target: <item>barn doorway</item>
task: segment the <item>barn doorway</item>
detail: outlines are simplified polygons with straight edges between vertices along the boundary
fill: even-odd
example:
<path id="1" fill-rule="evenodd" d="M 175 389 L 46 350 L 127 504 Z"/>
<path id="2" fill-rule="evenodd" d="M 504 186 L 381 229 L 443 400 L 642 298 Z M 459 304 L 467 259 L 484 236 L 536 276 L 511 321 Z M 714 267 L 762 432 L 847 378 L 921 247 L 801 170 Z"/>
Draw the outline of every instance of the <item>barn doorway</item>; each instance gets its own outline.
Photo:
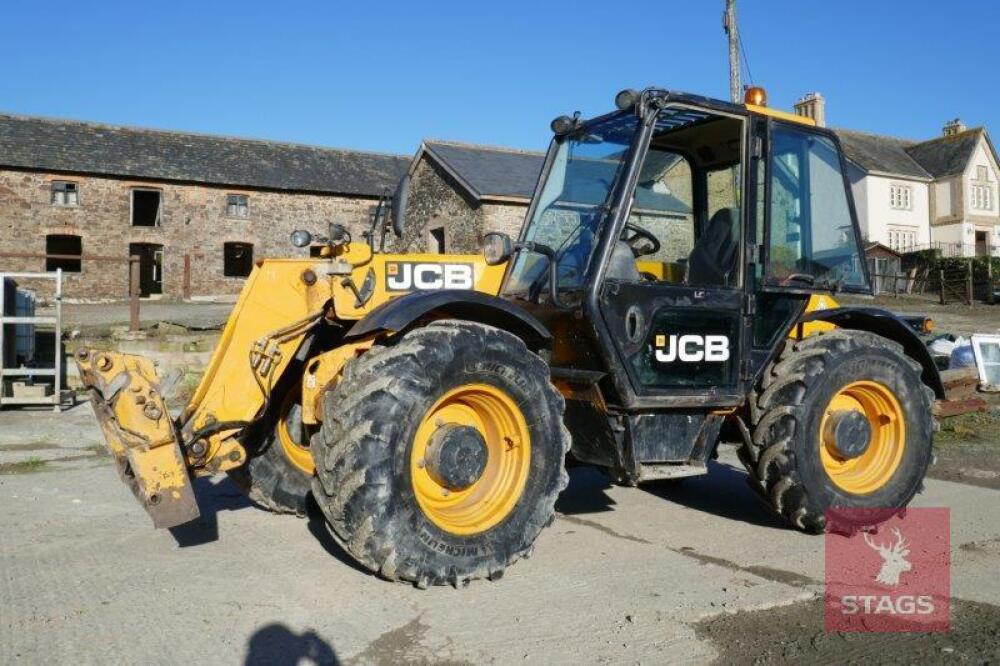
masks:
<path id="1" fill-rule="evenodd" d="M 162 279 L 163 245 L 151 243 L 129 243 L 129 254 L 139 256 L 139 288 L 141 297 L 148 297 L 162 294 Z"/>

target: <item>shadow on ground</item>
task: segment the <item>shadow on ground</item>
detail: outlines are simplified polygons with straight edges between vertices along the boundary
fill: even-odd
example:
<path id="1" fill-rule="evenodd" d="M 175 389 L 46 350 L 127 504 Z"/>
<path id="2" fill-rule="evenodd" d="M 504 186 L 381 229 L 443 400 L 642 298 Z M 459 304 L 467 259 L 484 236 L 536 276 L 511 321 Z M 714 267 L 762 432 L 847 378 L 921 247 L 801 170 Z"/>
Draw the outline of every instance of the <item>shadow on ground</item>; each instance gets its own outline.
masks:
<path id="1" fill-rule="evenodd" d="M 730 520 L 760 526 L 785 530 L 789 527 L 771 511 L 747 483 L 747 475 L 743 470 L 725 463 L 709 461 L 707 475 L 666 482 L 656 482 L 640 487 L 644 490 L 658 497 L 692 509 Z"/>
<path id="2" fill-rule="evenodd" d="M 309 531 L 316 539 L 328 554 L 357 571 L 372 576 L 372 572 L 362 566 L 347 553 L 335 539 L 325 518 L 311 493 L 307 500 L 307 524 Z"/>
<path id="3" fill-rule="evenodd" d="M 704 476 L 641 485 L 639 489 L 664 500 L 730 520 L 777 529 L 788 529 L 770 511 L 746 483 L 746 473 L 728 464 L 709 462 L 709 473 Z M 218 540 L 218 512 L 251 508 L 257 510 L 241 491 L 227 478 L 195 478 L 194 489 L 201 514 L 200 518 L 169 530 L 180 547 L 196 546 Z M 596 468 L 582 466 L 570 468 L 570 483 L 556 502 L 556 512 L 568 516 L 601 513 L 615 510 L 615 501 L 606 492 L 612 485 L 608 476 Z M 335 540 L 315 500 L 309 497 L 307 523 L 309 530 L 325 550 L 340 561 L 363 573 L 370 573 L 354 561 Z"/>
<path id="4" fill-rule="evenodd" d="M 212 478 L 200 477 L 193 480 L 194 492 L 201 516 L 193 521 L 169 529 L 179 547 L 191 547 L 216 541 L 219 535 L 218 522 L 218 512 L 223 511 L 235 511 L 254 507 L 252 503 L 232 482 L 229 478 Z"/>
<path id="5" fill-rule="evenodd" d="M 282 623 L 271 623 L 261 627 L 254 632 L 248 641 L 246 657 L 244 662 L 245 666 L 299 666 L 306 665 L 327 666 L 336 665 L 340 663 L 332 646 L 311 629 L 297 634 Z"/>
<path id="6" fill-rule="evenodd" d="M 699 511 L 734 521 L 785 530 L 787 526 L 778 519 L 747 484 L 745 472 L 728 464 L 713 461 L 708 464 L 709 474 L 702 476 L 643 484 L 638 488 L 661 499 Z M 574 467 L 570 470 L 570 483 L 556 503 L 556 511 L 564 515 L 581 515 L 614 511 L 615 501 L 605 492 L 613 485 L 607 475 L 592 467 Z"/>

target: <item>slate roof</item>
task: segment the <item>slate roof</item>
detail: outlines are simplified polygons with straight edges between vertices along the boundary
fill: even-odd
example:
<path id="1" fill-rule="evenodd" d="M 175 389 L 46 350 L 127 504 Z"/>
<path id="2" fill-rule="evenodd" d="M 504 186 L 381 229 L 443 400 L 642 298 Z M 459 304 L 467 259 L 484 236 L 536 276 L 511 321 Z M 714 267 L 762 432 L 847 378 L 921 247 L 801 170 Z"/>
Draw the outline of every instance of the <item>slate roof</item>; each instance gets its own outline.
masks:
<path id="1" fill-rule="evenodd" d="M 544 162 L 545 155 L 540 152 L 432 140 L 424 141 L 424 148 L 469 190 L 469 194 L 478 200 L 496 198 L 529 201 L 532 195 Z M 686 214 L 691 210 L 683 202 L 669 194 L 654 192 L 648 189 L 640 189 L 638 205 L 642 208 Z M 597 193 L 591 188 L 578 188 L 565 194 L 572 200 L 588 203 L 601 203 L 593 199 L 603 197 L 603 190 Z M 574 161 L 571 169 L 603 171 L 603 163 L 597 162 L 589 163 Z M 603 175 L 605 179 L 612 179 L 614 175 L 596 173 L 583 176 L 578 182 L 585 183 L 595 181 Z"/>
<path id="2" fill-rule="evenodd" d="M 202 134 L 126 127 L 85 122 L 0 114 L 0 166 L 62 172 L 95 174 L 255 188 L 337 194 L 377 196 L 387 189 L 392 192 L 409 165 L 410 157 L 334 149 L 324 147 Z"/>
<path id="3" fill-rule="evenodd" d="M 974 128 L 953 136 L 943 137 L 913 145 L 907 151 L 923 168 L 935 178 L 940 178 L 955 175 L 964 172 L 984 132 L 983 128 Z"/>
<path id="4" fill-rule="evenodd" d="M 930 175 L 907 151 L 915 142 L 902 139 L 847 130 L 838 129 L 836 132 L 840 140 L 846 157 L 866 171 L 892 174 L 920 179 L 931 179 Z"/>
<path id="5" fill-rule="evenodd" d="M 470 189 L 470 194 L 478 198 L 502 197 L 507 198 L 530 199 L 532 195 L 544 162 L 544 153 L 538 152 L 429 140 L 424 142 L 425 148 Z"/>
<path id="6" fill-rule="evenodd" d="M 954 136 L 942 137 L 920 142 L 841 129 L 836 130 L 847 157 L 866 171 L 928 180 L 952 176 L 964 172 L 980 139 L 985 133 L 984 128 L 974 128 L 960 133 Z"/>

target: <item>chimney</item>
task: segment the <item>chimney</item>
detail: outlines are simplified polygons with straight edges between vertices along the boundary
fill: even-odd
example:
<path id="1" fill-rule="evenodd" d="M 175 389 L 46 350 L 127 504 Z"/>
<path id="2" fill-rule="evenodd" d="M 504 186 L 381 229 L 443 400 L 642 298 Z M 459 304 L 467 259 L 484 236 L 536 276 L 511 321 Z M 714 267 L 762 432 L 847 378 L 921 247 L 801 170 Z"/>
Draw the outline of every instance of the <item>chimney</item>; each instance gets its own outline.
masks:
<path id="1" fill-rule="evenodd" d="M 795 103 L 794 108 L 796 114 L 814 120 L 819 127 L 826 127 L 825 106 L 825 99 L 819 92 L 812 92 L 805 95 Z"/>
<path id="2" fill-rule="evenodd" d="M 967 130 L 967 127 L 958 117 L 944 124 L 943 131 L 944 137 L 955 136 Z"/>

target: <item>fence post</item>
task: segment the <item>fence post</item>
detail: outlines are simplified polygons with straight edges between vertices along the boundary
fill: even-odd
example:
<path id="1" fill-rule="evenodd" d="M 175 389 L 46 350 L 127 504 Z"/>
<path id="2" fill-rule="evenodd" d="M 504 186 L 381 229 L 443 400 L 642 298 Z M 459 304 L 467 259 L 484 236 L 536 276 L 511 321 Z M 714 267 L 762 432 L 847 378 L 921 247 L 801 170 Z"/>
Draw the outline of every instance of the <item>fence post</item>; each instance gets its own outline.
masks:
<path id="1" fill-rule="evenodd" d="M 992 253 L 993 245 L 991 243 L 987 245 L 987 283 L 986 287 L 987 291 L 986 296 L 986 302 L 992 305 L 995 301 L 993 277 L 993 257 Z"/>
<path id="2" fill-rule="evenodd" d="M 182 298 L 185 300 L 191 300 L 191 258 L 189 254 L 185 254 L 183 264 L 183 275 Z"/>
<path id="3" fill-rule="evenodd" d="M 970 257 L 968 261 L 968 271 L 966 283 L 966 298 L 968 305 L 972 306 L 973 302 L 973 261 Z"/>
<path id="4" fill-rule="evenodd" d="M 139 297 L 140 293 L 139 274 L 139 258 L 136 254 L 129 257 L 128 265 L 129 267 L 129 294 L 130 316 L 130 331 L 138 331 L 140 326 L 139 319 Z"/>
<path id="5" fill-rule="evenodd" d="M 939 277 L 940 299 L 940 305 L 946 305 L 945 286 L 944 270 L 939 267 Z"/>

